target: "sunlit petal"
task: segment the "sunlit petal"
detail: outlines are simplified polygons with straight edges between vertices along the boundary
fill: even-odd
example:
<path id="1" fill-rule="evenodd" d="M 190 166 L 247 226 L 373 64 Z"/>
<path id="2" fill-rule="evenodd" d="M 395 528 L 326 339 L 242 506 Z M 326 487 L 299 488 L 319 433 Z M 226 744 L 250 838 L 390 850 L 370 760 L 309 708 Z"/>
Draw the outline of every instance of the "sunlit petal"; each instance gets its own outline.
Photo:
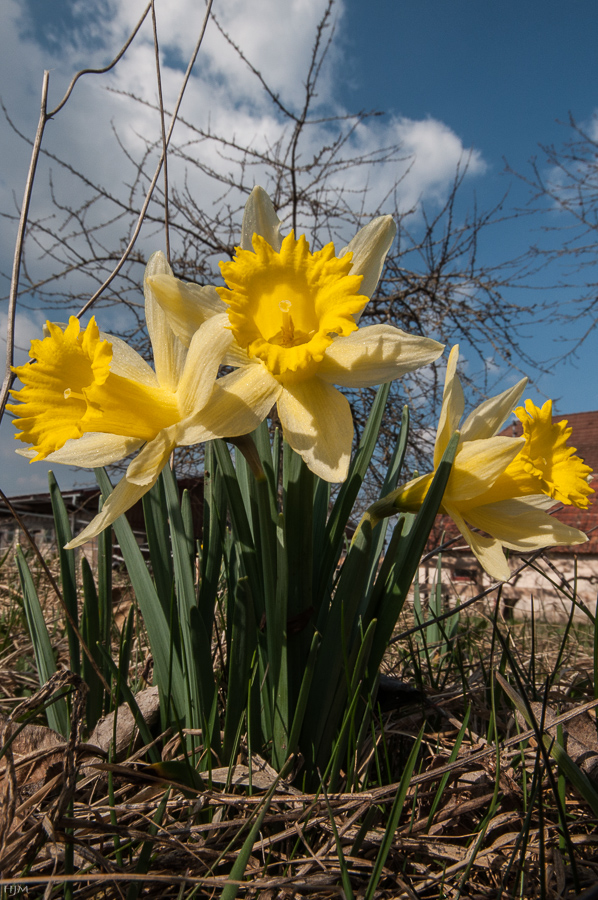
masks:
<path id="1" fill-rule="evenodd" d="M 117 485 L 104 505 L 101 511 L 84 530 L 66 545 L 66 549 L 73 549 L 82 545 L 98 535 L 137 502 L 151 488 L 151 484 L 140 486 L 130 482 L 124 477 Z"/>
<path id="2" fill-rule="evenodd" d="M 110 343 L 112 348 L 112 362 L 110 368 L 111 372 L 125 378 L 137 381 L 151 387 L 158 387 L 158 381 L 155 371 L 139 354 L 123 340 L 111 334 L 100 332 L 100 337 Z"/>
<path id="3" fill-rule="evenodd" d="M 215 315 L 219 315 L 226 311 L 226 307 L 213 286 L 201 286 L 181 281 L 168 274 L 156 274 L 146 278 L 154 297 L 166 315 L 170 326 L 176 335 L 185 346 L 189 346 L 194 333 L 205 321 Z"/>
<path id="4" fill-rule="evenodd" d="M 510 576 L 510 568 L 499 540 L 493 537 L 489 537 L 478 534 L 471 530 L 456 509 L 450 507 L 447 511 L 484 569 L 492 578 L 498 581 L 507 581 Z"/>
<path id="5" fill-rule="evenodd" d="M 284 388 L 278 401 L 278 412 L 286 439 L 291 446 L 304 460 L 311 471 L 326 481 L 337 482 L 343 481 L 347 474 L 353 437 L 353 425 L 350 407 L 346 398 L 332 386 L 318 379 L 302 382 Z"/>
<path id="6" fill-rule="evenodd" d="M 251 251 L 254 233 L 262 236 L 274 250 L 279 251 L 282 243 L 280 232 L 281 223 L 275 211 L 271 200 L 266 191 L 257 185 L 252 191 L 247 201 L 244 212 L 241 235 L 240 248 Z"/>
<path id="7" fill-rule="evenodd" d="M 234 367 L 254 365 L 262 365 L 261 361 L 257 358 L 251 358 L 248 353 L 233 340 L 233 342 L 225 356 L 222 365 Z"/>
<path id="8" fill-rule="evenodd" d="M 442 405 L 437 432 L 434 455 L 434 468 L 438 466 L 449 441 L 453 434 L 457 430 L 464 411 L 464 396 L 460 380 L 457 375 L 457 366 L 459 355 L 459 349 L 457 344 L 450 352 L 445 379 L 445 385 Z"/>
<path id="9" fill-rule="evenodd" d="M 524 444 L 524 440 L 498 436 L 485 440 L 472 441 L 460 445 L 455 461 L 446 493 L 447 497 L 455 498 L 461 509 L 468 508 L 467 501 L 476 498 L 490 489 L 509 464 L 517 455 Z"/>
<path id="10" fill-rule="evenodd" d="M 318 370 L 318 377 L 328 382 L 354 388 L 367 387 L 387 382 L 434 361 L 442 354 L 444 348 L 442 344 L 430 339 L 408 334 L 390 325 L 378 324 L 361 328 L 346 337 L 336 338 L 327 350 Z"/>
<path id="11" fill-rule="evenodd" d="M 130 463 L 127 470 L 126 477 L 129 482 L 141 486 L 149 485 L 148 489 L 155 483 L 162 469 L 166 464 L 176 445 L 176 434 L 177 426 L 171 426 L 170 428 L 164 429 L 150 442 L 146 444 L 139 454 Z"/>
<path id="12" fill-rule="evenodd" d="M 462 441 L 468 441 L 489 438 L 500 431 L 518 403 L 528 381 L 527 377 L 523 378 L 517 384 L 498 395 L 484 401 L 468 416 L 460 429 Z"/>
<path id="13" fill-rule="evenodd" d="M 471 524 L 495 536 L 504 546 L 521 552 L 530 551 L 556 545 L 573 545 L 587 542 L 587 537 L 584 533 L 561 522 L 556 518 L 537 508 L 524 498 L 505 500 L 486 506 L 479 506 L 467 512 L 467 517 Z"/>
<path id="14" fill-rule="evenodd" d="M 256 365 L 237 370 L 217 381 L 208 403 L 198 414 L 182 423 L 178 428 L 176 440 L 178 445 L 190 445 L 218 438 L 234 437 L 246 434 L 254 430 L 270 412 L 282 390 L 281 386 L 267 371 L 262 365 Z"/>
<path id="15" fill-rule="evenodd" d="M 212 316 L 196 331 L 192 339 L 184 368 L 179 384 L 177 395 L 182 410 L 185 416 L 189 416 L 200 410 L 204 406 L 211 394 L 220 364 L 233 339 L 231 331 L 226 327 L 228 320 L 226 315 Z"/>
<path id="16" fill-rule="evenodd" d="M 378 283 L 387 254 L 396 235 L 396 226 L 393 218 L 387 215 L 376 218 L 359 231 L 346 247 L 339 252 L 340 258 L 350 251 L 353 255 L 351 275 L 363 275 L 360 292 L 367 297 L 371 297 Z M 361 313 L 356 316 L 358 320 Z"/>
<path id="17" fill-rule="evenodd" d="M 144 279 L 145 310 L 147 326 L 153 349 L 155 370 L 159 382 L 162 387 L 172 391 L 176 390 L 183 369 L 185 358 L 185 348 L 181 341 L 177 338 L 168 321 L 168 317 L 158 302 L 148 281 L 152 276 L 160 274 L 172 276 L 172 271 L 163 253 L 159 251 L 151 256 L 146 267 Z"/>
<path id="18" fill-rule="evenodd" d="M 101 433 L 87 433 L 78 439 L 67 441 L 63 447 L 47 456 L 46 461 L 53 464 L 57 463 L 89 468 L 103 467 L 125 458 L 138 449 L 143 443 L 141 439 Z M 31 459 L 35 456 L 35 450 L 29 448 L 17 451 L 18 454 Z"/>

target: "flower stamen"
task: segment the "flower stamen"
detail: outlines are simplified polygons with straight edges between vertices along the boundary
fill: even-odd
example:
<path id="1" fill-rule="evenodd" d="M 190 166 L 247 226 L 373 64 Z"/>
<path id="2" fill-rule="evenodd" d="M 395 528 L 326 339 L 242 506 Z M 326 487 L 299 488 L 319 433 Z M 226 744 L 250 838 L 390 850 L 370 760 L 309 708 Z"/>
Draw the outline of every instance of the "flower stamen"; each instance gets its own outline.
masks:
<path id="1" fill-rule="evenodd" d="M 64 399 L 66 400 L 71 399 L 75 399 L 80 400 L 86 402 L 86 399 L 83 393 L 75 391 L 70 388 L 66 388 L 64 391 Z"/>
<path id="2" fill-rule="evenodd" d="M 281 341 L 281 345 L 285 347 L 290 347 L 294 346 L 295 338 L 295 330 L 293 320 L 290 314 L 292 303 L 288 300 L 281 300 L 278 305 L 282 315 Z"/>

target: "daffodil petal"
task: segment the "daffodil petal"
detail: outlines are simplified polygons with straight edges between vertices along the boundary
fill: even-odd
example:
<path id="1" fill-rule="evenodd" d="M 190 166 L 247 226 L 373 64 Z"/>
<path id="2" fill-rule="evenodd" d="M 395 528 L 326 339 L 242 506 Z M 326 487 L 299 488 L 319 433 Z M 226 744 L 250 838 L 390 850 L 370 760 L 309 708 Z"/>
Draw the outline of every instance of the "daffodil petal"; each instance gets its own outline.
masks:
<path id="1" fill-rule="evenodd" d="M 84 544 L 98 535 L 131 507 L 151 488 L 151 484 L 141 486 L 129 482 L 125 476 L 117 485 L 104 505 L 101 511 L 80 534 L 66 545 L 65 549 L 73 549 Z"/>
<path id="2" fill-rule="evenodd" d="M 509 565 L 504 554 L 500 541 L 492 537 L 483 536 L 472 531 L 458 512 L 453 507 L 447 508 L 447 512 L 455 523 L 481 565 L 490 576 L 498 581 L 507 581 L 511 574 Z"/>
<path id="3" fill-rule="evenodd" d="M 465 514 L 472 525 L 493 534 L 505 547 L 523 552 L 530 551 L 553 545 L 572 545 L 587 542 L 587 536 L 579 530 L 566 525 L 554 517 L 539 509 L 526 498 L 505 500 L 472 509 Z"/>
<path id="4" fill-rule="evenodd" d="M 254 233 L 260 235 L 270 244 L 270 246 L 279 253 L 283 239 L 280 234 L 281 223 L 275 211 L 271 199 L 262 187 L 256 186 L 252 191 L 246 203 L 243 217 L 240 246 L 245 250 L 251 251 L 253 247 L 252 241 Z"/>
<path id="5" fill-rule="evenodd" d="M 162 469 L 166 464 L 176 445 L 177 424 L 164 429 L 151 441 L 147 443 L 138 455 L 129 464 L 126 474 L 126 478 L 129 482 L 138 486 L 143 486 L 148 490 L 156 481 Z"/>
<path id="6" fill-rule="evenodd" d="M 408 334 L 390 325 L 378 324 L 361 328 L 346 337 L 337 337 L 327 349 L 323 360 L 318 369 L 318 377 L 328 382 L 354 388 L 360 388 L 385 383 L 432 362 L 442 354 L 444 346 L 433 340 Z"/>
<path id="7" fill-rule="evenodd" d="M 100 338 L 109 342 L 112 347 L 112 361 L 110 367 L 111 372 L 125 378 L 142 383 L 150 387 L 158 387 L 159 383 L 156 374 L 149 364 L 131 347 L 123 340 L 111 334 L 100 332 Z"/>
<path id="8" fill-rule="evenodd" d="M 215 287 L 182 282 L 171 275 L 159 273 L 146 278 L 153 295 L 166 315 L 169 324 L 175 334 L 184 345 L 188 347 L 195 332 L 208 318 L 226 312 L 226 306 L 217 294 Z"/>
<path id="9" fill-rule="evenodd" d="M 246 350 L 240 347 L 234 339 L 233 340 L 223 360 L 223 365 L 235 367 L 253 365 L 260 365 L 262 364 L 260 359 L 256 357 L 250 357 Z"/>
<path id="10" fill-rule="evenodd" d="M 522 438 L 510 438 L 503 435 L 492 438 L 460 444 L 447 487 L 447 496 L 454 498 L 462 510 L 465 502 L 479 496 L 490 489 L 498 478 L 521 450 L 525 442 Z"/>
<path id="11" fill-rule="evenodd" d="M 151 256 L 146 267 L 144 279 L 145 310 L 147 326 L 152 345 L 156 375 L 161 386 L 175 392 L 183 369 L 185 358 L 185 347 L 175 334 L 169 324 L 167 315 L 161 307 L 156 298 L 148 280 L 154 275 L 161 274 L 172 275 L 172 271 L 163 253 L 159 251 Z"/>
<path id="12" fill-rule="evenodd" d="M 177 399 L 186 417 L 192 415 L 203 407 L 211 395 L 220 364 L 233 339 L 231 331 L 226 327 L 229 319 L 225 314 L 209 318 L 196 332 L 193 336 L 177 392 Z"/>
<path id="13" fill-rule="evenodd" d="M 346 247 L 342 249 L 338 255 L 340 259 L 348 252 L 353 253 L 351 275 L 363 275 L 359 293 L 368 297 L 372 296 L 378 283 L 386 257 L 396 234 L 396 225 L 392 216 L 387 215 L 376 218 L 359 231 Z M 361 313 L 355 316 L 357 322 Z"/>
<path id="14" fill-rule="evenodd" d="M 347 477 L 353 434 L 353 425 L 350 407 L 346 398 L 333 387 L 317 378 L 314 378 L 284 387 L 278 400 L 278 411 L 285 439 L 303 459 L 311 471 L 326 481 L 341 482 Z"/>
<path id="15" fill-rule="evenodd" d="M 50 454 L 45 458 L 47 462 L 91 468 L 106 466 L 127 457 L 141 446 L 144 441 L 136 438 L 100 433 L 86 433 L 81 438 L 68 440 L 62 448 Z M 37 454 L 33 447 L 15 451 L 20 455 L 31 459 Z"/>
<path id="16" fill-rule="evenodd" d="M 450 352 L 445 379 L 445 385 L 442 405 L 437 432 L 434 455 L 434 469 L 438 467 L 448 443 L 453 434 L 457 429 L 464 411 L 464 396 L 462 388 L 457 372 L 457 366 L 459 355 L 459 349 L 457 344 Z"/>
<path id="17" fill-rule="evenodd" d="M 190 445 L 218 438 L 234 437 L 246 434 L 254 430 L 270 412 L 282 390 L 278 381 L 270 375 L 263 365 L 254 365 L 240 369 L 218 380 L 207 404 L 199 413 L 177 426 L 176 441 L 178 445 Z"/>
<path id="18" fill-rule="evenodd" d="M 483 402 L 468 416 L 460 429 L 462 441 L 468 441 L 489 438 L 496 434 L 503 426 L 519 401 L 529 379 L 524 378 L 515 385 L 502 393 Z"/>

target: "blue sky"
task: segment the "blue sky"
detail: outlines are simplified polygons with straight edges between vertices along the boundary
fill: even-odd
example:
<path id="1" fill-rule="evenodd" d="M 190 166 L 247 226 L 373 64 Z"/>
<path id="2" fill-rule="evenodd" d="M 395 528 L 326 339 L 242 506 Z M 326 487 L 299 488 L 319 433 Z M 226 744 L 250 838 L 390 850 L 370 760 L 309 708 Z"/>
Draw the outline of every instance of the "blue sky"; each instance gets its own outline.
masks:
<path id="1" fill-rule="evenodd" d="M 482 3 L 472 0 L 338 0 L 339 23 L 333 52 L 321 87 L 321 104 L 339 110 L 379 109 L 389 114 L 362 141 L 398 134 L 420 158 L 405 185 L 405 205 L 420 197 L 432 205 L 448 189 L 456 160 L 471 147 L 474 155 L 464 194 L 464 206 L 476 199 L 482 208 L 494 204 L 508 190 L 507 207 L 524 206 L 529 196 L 524 185 L 504 173 L 505 158 L 515 170 L 528 174 L 528 160 L 539 153 L 538 144 L 561 144 L 570 135 L 565 123 L 570 112 L 581 122 L 587 122 L 598 107 L 596 51 L 598 32 L 595 4 L 589 0 L 512 2 Z M 83 64 L 103 65 L 139 16 L 145 0 L 4 0 L 0 20 L 0 93 L 12 117 L 27 134 L 33 134 L 38 113 L 42 70 L 51 69 L 51 98 L 57 101 L 75 70 Z M 315 26 L 325 4 L 324 0 L 254 0 L 215 0 L 215 10 L 250 58 L 259 62 L 275 90 L 298 103 Z M 133 117 L 105 87 L 128 87 L 152 100 L 151 50 L 147 34 L 128 55 L 116 75 L 82 84 L 67 111 L 49 128 L 47 147 L 88 163 L 90 170 L 109 181 L 114 166 L 97 135 L 96 122 L 116 122 L 130 128 L 128 150 L 137 152 L 136 134 L 156 127 L 136 109 Z M 276 125 L 245 70 L 232 59 L 214 28 L 208 34 L 183 111 L 190 116 L 200 110 L 225 130 L 227 126 L 251 140 L 255 134 L 276 135 Z M 560 413 L 598 408 L 596 365 L 598 338 L 594 331 L 585 344 L 576 368 L 568 365 L 538 379 L 531 397 L 555 396 Z M 166 65 L 164 73 L 167 99 L 176 95 L 180 76 L 175 60 L 186 57 L 201 16 L 196 0 L 156 0 Z M 496 264 L 524 252 L 530 243 L 546 240 L 540 229 L 545 220 L 526 218 L 496 227 L 482 240 L 481 255 Z M 10 495 L 45 488 L 45 464 L 28 465 L 14 456 L 10 422 L 0 430 L 0 459 Z M 13 193 L 20 198 L 29 155 L 3 128 L 0 135 L 4 164 L 0 179 L 1 210 L 13 209 Z M 529 327 L 529 349 L 538 356 L 550 356 L 570 335 Z M 24 347 L 43 321 L 43 310 L 23 310 L 19 322 L 19 341 Z M 14 225 L 0 221 L 0 269 L 8 272 L 14 239 Z M 548 292 L 562 274 L 553 269 L 537 275 L 531 285 Z M 90 480 L 87 473 L 59 468 L 57 474 L 63 486 Z M 47 190 L 40 178 L 35 199 L 38 214 L 48 202 Z M 520 289 L 515 299 L 533 301 L 535 294 Z M 570 295 L 553 289 L 549 295 L 563 303 Z"/>
<path id="2" fill-rule="evenodd" d="M 597 74 L 598 17 L 595 5 L 587 0 L 575 0 L 565 5 L 557 0 L 503 0 L 499 3 L 480 3 L 475 0 L 452 0 L 448 3 L 431 0 L 375 0 L 367 5 L 355 0 L 347 0 L 347 55 L 352 61 L 341 89 L 344 104 L 354 108 L 378 109 L 416 119 L 427 116 L 444 122 L 459 136 L 465 146 L 479 151 L 487 169 L 467 185 L 482 207 L 490 207 L 508 191 L 506 211 L 526 207 L 531 195 L 526 185 L 505 172 L 505 164 L 523 175 L 531 175 L 530 159 L 536 157 L 541 166 L 544 158 L 540 145 L 560 146 L 572 136 L 568 123 L 570 113 L 581 124 L 589 122 L 598 105 Z M 556 408 L 562 413 L 598 409 L 598 331 L 594 328 L 576 363 L 558 367 L 551 375 L 538 376 L 536 384 L 543 394 L 557 398 Z M 494 228 L 480 248 L 485 259 L 497 262 L 520 255 L 532 242 L 543 246 L 558 243 L 559 235 L 548 237 L 542 230 L 549 220 L 535 216 Z M 553 266 L 529 280 L 535 291 L 518 290 L 516 299 L 550 296 L 558 304 L 577 294 L 554 288 L 564 272 Z M 577 338 L 583 326 L 578 325 L 565 335 L 543 327 L 536 336 L 530 328 L 529 345 L 539 358 L 561 348 L 563 337 Z M 583 274 L 598 283 L 598 269 Z"/>

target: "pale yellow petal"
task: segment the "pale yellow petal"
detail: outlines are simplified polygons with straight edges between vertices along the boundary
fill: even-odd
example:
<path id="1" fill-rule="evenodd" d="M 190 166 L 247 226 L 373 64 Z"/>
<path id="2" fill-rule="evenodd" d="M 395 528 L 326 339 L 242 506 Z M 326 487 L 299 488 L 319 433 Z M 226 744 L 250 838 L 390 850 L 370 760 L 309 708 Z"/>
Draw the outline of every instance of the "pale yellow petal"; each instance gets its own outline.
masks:
<path id="1" fill-rule="evenodd" d="M 457 374 L 457 367 L 459 355 L 459 348 L 457 344 L 450 352 L 445 379 L 445 385 L 443 397 L 443 402 L 439 419 L 434 455 L 434 469 L 438 467 L 447 445 L 451 437 L 458 428 L 464 409 L 464 397 L 462 387 Z"/>
<path id="2" fill-rule="evenodd" d="M 226 327 L 228 323 L 228 317 L 224 314 L 211 317 L 197 330 L 192 339 L 177 393 L 177 399 L 184 416 L 190 416 L 202 409 L 210 397 L 219 368 L 233 338 L 230 329 Z"/>
<path id="3" fill-rule="evenodd" d="M 432 362 L 442 354 L 444 348 L 442 344 L 430 339 L 408 334 L 390 325 L 378 324 L 361 328 L 348 336 L 336 338 L 327 350 L 318 370 L 318 377 L 328 382 L 355 388 L 365 387 L 385 383 Z"/>
<path id="4" fill-rule="evenodd" d="M 62 448 L 50 454 L 45 458 L 47 462 L 91 468 L 106 466 L 125 458 L 142 446 L 143 440 L 131 437 L 101 433 L 86 433 L 81 438 L 68 440 Z M 16 451 L 21 455 L 31 459 L 37 452 L 32 448 Z"/>
<path id="5" fill-rule="evenodd" d="M 234 367 L 253 365 L 261 365 L 261 360 L 256 357 L 250 357 L 247 351 L 240 347 L 234 339 L 233 340 L 229 349 L 223 360 L 223 365 Z"/>
<path id="6" fill-rule="evenodd" d="M 396 225 L 393 218 L 389 215 L 376 218 L 361 229 L 345 248 L 338 254 L 339 258 L 351 251 L 353 255 L 351 275 L 363 275 L 359 293 L 368 297 L 372 296 L 378 283 L 387 254 L 392 244 L 396 234 Z"/>
<path id="7" fill-rule="evenodd" d="M 447 507 L 447 512 L 455 523 L 485 571 L 494 579 L 498 581 L 507 581 L 510 576 L 510 568 L 505 556 L 500 542 L 493 537 L 487 537 L 473 532 L 455 509 Z"/>
<path id="8" fill-rule="evenodd" d="M 151 441 L 147 443 L 141 451 L 132 461 L 129 465 L 126 474 L 126 478 L 130 483 L 140 486 L 146 486 L 146 491 L 155 483 L 162 469 L 166 464 L 176 445 L 177 424 L 164 429 Z"/>
<path id="9" fill-rule="evenodd" d="M 260 235 L 279 253 L 282 242 L 280 232 L 281 224 L 270 198 L 261 187 L 257 186 L 252 190 L 245 207 L 242 226 L 240 247 L 245 250 L 251 251 L 253 249 L 252 240 L 254 234 Z"/>
<path id="10" fill-rule="evenodd" d="M 284 387 L 278 401 L 278 411 L 285 439 L 303 459 L 311 471 L 326 481 L 337 482 L 343 481 L 347 476 L 353 437 L 353 425 L 350 407 L 346 398 L 333 387 L 317 378 Z"/>
<path id="11" fill-rule="evenodd" d="M 271 376 L 263 365 L 254 365 L 240 369 L 216 381 L 213 392 L 206 406 L 197 414 L 177 426 L 176 441 L 178 445 L 191 445 L 218 438 L 233 437 L 246 434 L 254 430 L 264 419 L 272 409 L 282 389 L 278 381 Z"/>
<path id="12" fill-rule="evenodd" d="M 460 444 L 447 487 L 446 495 L 463 510 L 463 504 L 490 489 L 498 478 L 517 455 L 525 444 L 524 438 L 497 437 Z"/>
<path id="13" fill-rule="evenodd" d="M 460 430 L 463 441 L 477 440 L 491 437 L 501 430 L 508 418 L 519 401 L 529 379 L 524 378 L 515 385 L 502 393 L 483 402 L 467 417 Z"/>
<path id="14" fill-rule="evenodd" d="M 201 286 L 191 283 L 186 283 L 167 274 L 156 274 L 147 279 L 149 285 L 156 300 L 166 315 L 170 327 L 185 346 L 189 346 L 194 333 L 207 319 L 226 311 L 226 307 L 213 286 Z"/>
<path id="15" fill-rule="evenodd" d="M 526 498 L 505 500 L 472 509 L 466 513 L 468 521 L 473 525 L 495 536 L 503 545 L 512 549 L 524 552 L 555 545 L 572 545 L 587 542 L 587 536 L 582 532 L 565 524 L 537 507 L 536 503 L 530 503 Z"/>
<path id="16" fill-rule="evenodd" d="M 172 275 L 172 271 L 163 253 L 159 251 L 151 256 L 146 267 L 144 279 L 145 310 L 147 327 L 152 345 L 155 370 L 160 385 L 172 391 L 176 390 L 183 368 L 186 354 L 184 345 L 176 336 L 169 324 L 167 316 L 159 304 L 149 283 L 149 279 L 156 275 Z"/>
<path id="17" fill-rule="evenodd" d="M 140 486 L 130 482 L 124 477 L 118 484 L 104 505 L 101 511 L 84 530 L 66 545 L 66 549 L 73 549 L 82 545 L 98 535 L 131 507 L 151 488 L 151 484 Z"/>
<path id="18" fill-rule="evenodd" d="M 112 361 L 110 367 L 111 372 L 125 378 L 142 383 L 150 387 L 158 387 L 158 380 L 156 374 L 150 365 L 131 347 L 122 339 L 100 331 L 100 339 L 109 341 L 112 347 Z"/>

